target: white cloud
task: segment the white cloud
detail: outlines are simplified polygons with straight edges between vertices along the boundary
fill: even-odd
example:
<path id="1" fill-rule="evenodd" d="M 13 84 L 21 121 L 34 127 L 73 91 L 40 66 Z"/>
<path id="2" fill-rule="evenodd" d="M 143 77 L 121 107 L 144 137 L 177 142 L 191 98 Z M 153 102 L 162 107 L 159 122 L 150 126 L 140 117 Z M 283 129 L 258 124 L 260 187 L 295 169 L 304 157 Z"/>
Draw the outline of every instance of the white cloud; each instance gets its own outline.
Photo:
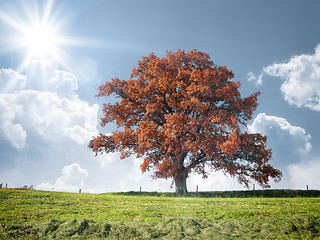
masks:
<path id="1" fill-rule="evenodd" d="M 306 189 L 306 185 L 308 185 L 310 190 L 311 189 L 320 189 L 319 175 L 320 169 L 320 159 L 314 159 L 316 160 L 308 161 L 301 161 L 301 162 L 297 164 L 293 164 L 288 167 L 290 174 L 292 178 L 291 181 L 293 185 L 294 188 L 302 189 Z"/>
<path id="2" fill-rule="evenodd" d="M 58 96 L 56 93 L 31 90 L 24 90 L 14 94 L 0 95 L 0 106 L 6 106 L 1 109 L 2 118 L 6 117 L 6 121 L 2 121 L 2 128 L 4 132 L 9 131 L 9 133 L 13 127 L 16 133 L 23 131 L 27 133 L 30 132 L 35 136 L 41 137 L 42 141 L 46 141 L 59 143 L 66 137 L 81 145 L 87 143 L 93 135 L 97 134 L 97 128 L 96 130 L 98 105 L 94 105 L 90 106 L 88 103 L 77 98 L 70 99 Z M 18 137 L 16 140 L 20 141 Z"/>
<path id="3" fill-rule="evenodd" d="M 246 75 L 248 75 L 248 81 L 250 82 L 256 80 L 256 76 L 252 73 L 254 72 L 250 72 Z"/>
<path id="4" fill-rule="evenodd" d="M 24 75 L 22 75 L 15 71 L 9 68 L 10 69 L 0 69 L 0 93 L 12 93 L 20 90 L 23 89 L 26 83 L 26 76 Z"/>
<path id="5" fill-rule="evenodd" d="M 23 128 L 20 124 L 13 124 L 9 121 L 3 123 L 3 131 L 5 135 L 7 138 L 15 148 L 19 150 L 25 147 L 26 137 L 27 135 Z"/>
<path id="6" fill-rule="evenodd" d="M 77 77 L 71 73 L 59 70 L 55 64 L 49 64 L 43 74 L 36 66 L 29 70 L 25 76 L 10 70 L 10 76 L 19 76 L 19 83 L 9 91 L 0 93 L 0 144 L 5 147 L 0 148 L 1 167 L 0 172 L 0 182 L 8 182 L 10 186 L 35 185 L 40 189 L 78 192 L 80 188 L 88 192 L 125 191 L 133 190 L 138 191 L 141 185 L 143 191 L 174 191 L 174 188 L 170 188 L 171 180 L 160 179 L 154 180 L 150 177 L 151 173 L 142 174 L 139 166 L 143 160 L 132 157 L 121 161 L 118 153 L 104 155 L 94 158 L 94 154 L 86 146 L 91 137 L 97 135 L 98 111 L 98 104 L 91 104 L 79 98 L 75 91 L 78 86 Z M 299 157 L 311 150 L 310 137 L 303 128 L 293 126 L 284 119 L 260 114 L 249 127 L 250 130 L 266 133 L 274 150 L 274 156 L 277 161 L 287 154 L 289 148 L 294 150 L 291 156 L 285 156 L 293 160 L 290 164 L 299 164 Z M 196 185 L 199 185 L 199 190 L 222 190 L 243 189 L 242 185 L 238 184 L 236 180 L 216 171 L 204 180 L 199 175 L 191 175 L 187 181 L 189 190 L 194 192 Z M 62 167 L 61 177 L 57 178 Z M 93 174 L 89 177 L 88 172 Z M 38 69 L 41 74 L 37 74 Z M 10 81 L 9 77 L 6 82 Z"/>
<path id="7" fill-rule="evenodd" d="M 259 75 L 258 79 L 253 73 L 254 72 L 249 72 L 248 75 L 248 81 L 251 82 L 255 82 L 253 81 L 257 82 L 254 84 L 257 86 L 262 85 L 263 79 L 262 81 L 263 73 Z"/>
<path id="8" fill-rule="evenodd" d="M 66 191 L 76 192 L 82 187 L 83 191 L 98 192 L 139 190 L 141 185 L 143 191 L 170 191 L 170 180 L 152 180 L 149 173 L 143 175 L 139 167 L 141 160 L 133 157 L 122 161 L 118 153 L 100 156 L 95 158 L 93 153 L 87 146 L 90 139 L 98 134 L 97 128 L 98 122 L 98 104 L 91 105 L 87 101 L 81 100 L 75 92 L 78 86 L 77 78 L 74 74 L 59 70 L 54 63 L 48 64 L 45 69 L 38 66 L 35 63 L 28 68 L 27 75 L 22 75 L 22 79 L 27 78 L 24 88 L 5 94 L 0 94 L 0 143 L 3 147 L 0 150 L 1 167 L 0 172 L 0 182 L 7 182 L 9 186 L 38 185 L 39 189 Z M 57 178 L 60 166 L 64 166 L 61 177 Z M 95 172 L 89 179 L 87 172 Z M 75 161 L 78 164 L 70 164 Z"/>
<path id="9" fill-rule="evenodd" d="M 109 192 L 130 191 L 139 191 L 140 187 L 142 188 L 142 191 L 171 191 L 175 190 L 170 187 L 171 183 L 171 179 L 152 179 L 152 172 L 147 172 L 142 174 L 140 167 L 142 160 L 134 157 L 133 156 L 122 160 L 120 158 L 120 153 L 116 152 L 97 156 L 89 167 L 87 168 L 88 170 L 92 167 L 90 171 L 95 171 L 94 178 L 88 179 L 88 183 L 93 184 L 95 189 L 89 189 L 89 192 L 97 192 L 105 191 Z"/>
<path id="10" fill-rule="evenodd" d="M 8 140 L 10 144 L 14 147 L 19 150 L 25 147 L 25 145 L 27 134 L 26 132 L 20 124 L 13 121 L 18 114 L 21 114 L 22 108 L 14 104 L 9 104 L 8 102 L 1 98 L 1 94 L 0 96 L 0 131 L 6 140 Z M 10 95 L 5 95 L 8 96 Z"/>
<path id="11" fill-rule="evenodd" d="M 53 60 L 49 60 L 44 64 L 38 61 L 34 61 L 28 66 L 27 70 L 27 74 L 26 89 L 30 89 L 40 91 L 46 91 L 53 92 L 62 97 L 71 98 L 76 96 L 75 92 L 78 88 L 78 80 L 75 74 L 63 70 L 59 70 L 57 63 Z"/>
<path id="12" fill-rule="evenodd" d="M 237 179 L 232 177 L 228 175 L 226 175 L 221 172 L 213 172 L 207 177 L 209 178 L 204 179 L 203 180 L 202 175 L 196 174 L 190 174 L 190 177 L 187 179 L 188 191 L 196 191 L 196 187 L 198 186 L 198 191 L 219 191 L 238 190 L 242 190 L 246 189 L 245 185 L 242 185 L 238 183 Z"/>
<path id="13" fill-rule="evenodd" d="M 46 73 L 51 79 L 47 81 L 50 91 L 43 91 L 27 89 L 18 91 L 8 94 L 0 94 L 0 128 L 8 141 L 18 149 L 25 147 L 28 134 L 31 133 L 31 136 L 38 136 L 43 141 L 59 143 L 63 143 L 65 138 L 70 139 L 76 143 L 84 146 L 90 140 L 92 136 L 97 134 L 97 127 L 98 104 L 92 105 L 78 98 L 74 92 L 77 88 L 77 79 L 73 74 L 55 69 L 52 69 L 53 73 Z M 12 76 L 19 75 L 10 70 Z M 24 79 L 23 75 L 20 79 Z M 47 80 L 43 79 L 44 83 Z"/>
<path id="14" fill-rule="evenodd" d="M 75 161 L 82 165 L 90 162 L 94 155 L 87 145 L 90 139 L 97 134 L 98 112 L 99 108 L 98 104 L 91 104 L 86 101 L 79 98 L 75 91 L 78 88 L 76 76 L 71 73 L 57 69 L 57 65 L 50 63 L 45 69 L 35 65 L 33 68 L 29 69 L 26 75 L 22 75 L 11 69 L 7 70 L 3 68 L 2 72 L 7 77 L 6 82 L 17 82 L 16 79 L 20 79 L 17 85 L 9 91 L 0 91 L 0 145 L 0 161 L 1 165 L 0 172 L 0 181 L 6 182 L 11 186 L 21 186 L 27 184 L 37 185 L 42 182 L 44 177 L 53 180 L 59 170 L 56 166 L 64 166 Z M 64 177 L 58 181 L 67 182 Z"/>
<path id="15" fill-rule="evenodd" d="M 49 59 L 44 62 L 37 60 L 32 60 L 28 66 L 26 70 L 26 84 L 24 89 L 30 89 L 40 91 L 48 91 L 53 92 L 52 86 L 50 83 L 50 79 L 55 77 L 58 66 L 57 62 L 51 59 L 49 61 Z"/>
<path id="16" fill-rule="evenodd" d="M 98 191 L 111 191 L 109 192 L 118 191 L 138 191 L 141 185 L 143 191 L 163 191 L 167 192 L 176 190 L 171 184 L 173 179 L 151 179 L 152 172 L 141 173 L 140 165 L 143 160 L 132 157 L 120 161 L 120 153 L 109 153 L 111 154 L 106 154 L 96 157 L 95 160 L 99 165 L 102 172 L 95 171 L 95 178 L 100 179 L 99 183 L 95 182 L 95 186 Z M 188 191 L 195 191 L 198 184 L 199 191 L 201 191 L 238 190 L 242 190 L 246 187 L 238 183 L 237 179 L 225 175 L 221 172 L 213 172 L 208 177 L 207 179 L 203 179 L 201 175 L 191 173 L 187 179 L 187 185 Z M 92 189 L 88 192 L 98 192 Z M 89 182 L 94 179 L 88 179 Z"/>
<path id="17" fill-rule="evenodd" d="M 275 116 L 271 116 L 261 112 L 248 127 L 248 133 L 260 133 L 268 136 L 268 148 L 272 148 L 273 158 L 270 163 L 276 168 L 280 169 L 283 173 L 282 181 L 279 183 L 270 182 L 271 188 L 298 188 L 305 187 L 306 183 L 315 188 L 319 188 L 319 184 L 316 185 L 320 169 L 320 162 L 310 162 L 308 158 L 312 147 L 311 142 L 311 135 L 306 132 L 302 127 L 291 125 L 286 119 Z M 197 184 L 199 187 L 199 191 L 235 190 L 240 190 L 244 188 L 244 185 L 239 184 L 236 179 L 227 176 L 220 172 L 214 172 L 206 179 L 202 179 L 201 175 L 191 174 L 188 183 L 189 190 L 194 191 Z M 256 189 L 260 188 L 256 183 Z"/>
<path id="18" fill-rule="evenodd" d="M 260 133 L 269 136 L 275 140 L 281 140 L 285 142 L 279 143 L 278 141 L 277 144 L 283 144 L 290 143 L 284 141 L 285 140 L 280 138 L 282 137 L 284 138 L 290 136 L 291 140 L 295 142 L 296 148 L 291 149 L 291 151 L 300 153 L 301 154 L 307 154 L 311 150 L 312 146 L 310 142 L 311 138 L 311 135 L 306 133 L 305 129 L 298 126 L 294 126 L 289 123 L 286 119 L 275 116 L 270 116 L 264 113 L 260 113 L 254 120 L 252 124 L 247 126 L 250 133 Z"/>
<path id="19" fill-rule="evenodd" d="M 81 166 L 77 163 L 73 163 L 71 164 L 63 167 L 60 177 L 56 179 L 55 183 L 51 184 L 46 182 L 36 186 L 36 189 L 43 190 L 52 190 L 61 191 L 76 192 L 83 187 L 85 182 L 87 179 L 89 175 L 87 170 L 80 167 Z"/>
<path id="20" fill-rule="evenodd" d="M 298 107 L 303 107 L 311 109 L 311 110 L 320 111 L 320 44 L 315 48 L 315 52 L 313 55 L 305 54 L 294 56 L 286 63 L 276 63 L 272 65 L 265 67 L 262 74 L 267 74 L 271 76 L 280 77 L 284 81 L 281 87 L 281 90 L 284 96 L 284 98 L 289 104 L 294 105 Z"/>
<path id="21" fill-rule="evenodd" d="M 76 76 L 74 74 L 56 69 L 54 73 L 55 73 L 53 77 L 49 80 L 51 86 L 52 84 L 52 88 L 58 95 L 66 97 L 71 97 L 75 95 L 74 91 L 78 89 L 78 85 Z"/>
<path id="22" fill-rule="evenodd" d="M 73 163 L 73 164 L 66 166 L 62 169 L 62 176 L 60 177 L 56 180 L 56 184 L 61 184 L 79 186 L 83 186 L 83 185 L 85 181 L 88 177 L 88 173 L 87 170 L 81 168 L 79 164 L 77 163 Z"/>
<path id="23" fill-rule="evenodd" d="M 277 184 L 271 184 L 272 187 L 279 188 L 290 188 L 294 187 L 294 181 L 298 181 L 299 176 L 295 174 L 289 166 L 295 166 L 299 165 L 301 161 L 309 162 L 308 158 L 312 147 L 311 142 L 311 135 L 306 132 L 302 127 L 291 125 L 286 119 L 274 116 L 270 116 L 264 113 L 260 113 L 254 120 L 252 124 L 248 126 L 248 130 L 251 134 L 257 132 L 267 136 L 269 147 L 272 149 L 273 157 L 271 164 L 282 171 L 283 173 L 282 181 Z"/>

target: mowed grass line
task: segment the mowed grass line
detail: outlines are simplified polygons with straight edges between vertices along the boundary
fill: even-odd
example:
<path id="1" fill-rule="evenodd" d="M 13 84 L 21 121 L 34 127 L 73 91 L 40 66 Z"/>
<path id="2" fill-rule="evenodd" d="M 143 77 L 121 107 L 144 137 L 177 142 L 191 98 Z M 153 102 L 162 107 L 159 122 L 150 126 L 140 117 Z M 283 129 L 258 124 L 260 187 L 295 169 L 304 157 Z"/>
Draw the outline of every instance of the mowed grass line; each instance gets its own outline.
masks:
<path id="1" fill-rule="evenodd" d="M 287 238 L 320 239 L 320 198 L 203 198 L 152 196 L 127 196 L 111 194 L 81 194 L 22 190 L 0 190 L 0 238 L 32 237 L 51 238 L 59 236 L 63 238 L 69 237 L 88 238 L 122 238 L 151 239 L 155 238 L 172 239 L 181 239 L 188 238 L 193 239 L 220 238 Z"/>

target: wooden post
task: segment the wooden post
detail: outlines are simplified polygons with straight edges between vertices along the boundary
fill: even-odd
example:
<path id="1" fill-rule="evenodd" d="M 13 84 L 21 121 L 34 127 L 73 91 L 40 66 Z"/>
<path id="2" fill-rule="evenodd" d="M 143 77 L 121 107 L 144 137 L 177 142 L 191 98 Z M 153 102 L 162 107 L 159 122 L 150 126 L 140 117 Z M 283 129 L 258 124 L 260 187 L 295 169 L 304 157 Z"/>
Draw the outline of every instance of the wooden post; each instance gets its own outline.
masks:
<path id="1" fill-rule="evenodd" d="M 3 183 L 1 183 L 0 186 L 1 189 L 3 184 Z"/>
<path id="2" fill-rule="evenodd" d="M 140 193 L 142 191 L 142 187 L 140 185 Z"/>
<path id="3" fill-rule="evenodd" d="M 307 192 L 309 190 L 308 187 L 308 185 L 306 185 Z"/>
<path id="4" fill-rule="evenodd" d="M 79 189 L 79 193 L 81 193 L 81 189 Z"/>
<path id="5" fill-rule="evenodd" d="M 198 184 L 196 187 L 196 191 L 198 194 Z"/>
<path id="6" fill-rule="evenodd" d="M 255 184 L 253 184 L 253 191 L 255 191 Z"/>
<path id="7" fill-rule="evenodd" d="M 6 184 L 6 187 L 5 188 L 9 187 L 8 186 L 7 182 Z"/>

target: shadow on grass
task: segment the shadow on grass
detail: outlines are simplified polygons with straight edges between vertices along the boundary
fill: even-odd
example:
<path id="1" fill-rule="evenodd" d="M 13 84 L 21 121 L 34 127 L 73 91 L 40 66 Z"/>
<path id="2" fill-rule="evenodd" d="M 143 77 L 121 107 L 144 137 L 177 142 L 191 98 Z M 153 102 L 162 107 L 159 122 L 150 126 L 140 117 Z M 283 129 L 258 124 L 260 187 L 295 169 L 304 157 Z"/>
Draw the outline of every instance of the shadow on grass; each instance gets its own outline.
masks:
<path id="1" fill-rule="evenodd" d="M 272 238 L 293 239 L 311 239 L 319 237 L 320 227 L 320 219 L 316 217 L 302 218 L 297 218 L 286 221 L 282 219 L 282 224 L 280 225 L 274 220 L 263 223 L 255 221 L 232 220 L 228 221 L 214 221 L 192 218 L 167 219 L 161 223 L 138 223 L 134 222 L 130 223 L 102 221 L 103 222 L 97 222 L 90 220 L 82 219 L 84 220 L 60 221 L 53 219 L 45 223 L 40 223 L 31 225 L 31 223 L 13 223 L 6 226 L 0 225 L 0 239 L 71 239 L 166 239 L 220 239 L 253 238 L 266 239 Z"/>

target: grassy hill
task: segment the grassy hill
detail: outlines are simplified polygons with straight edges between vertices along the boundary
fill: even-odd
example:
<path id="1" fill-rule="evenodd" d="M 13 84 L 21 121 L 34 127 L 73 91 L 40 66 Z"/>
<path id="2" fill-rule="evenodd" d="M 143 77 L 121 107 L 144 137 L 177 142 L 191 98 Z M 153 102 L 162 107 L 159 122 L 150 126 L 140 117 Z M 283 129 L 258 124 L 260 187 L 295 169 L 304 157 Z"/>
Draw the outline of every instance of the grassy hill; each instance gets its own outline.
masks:
<path id="1" fill-rule="evenodd" d="M 203 193 L 193 194 L 183 197 L 173 197 L 171 193 L 143 193 L 131 192 L 127 193 L 85 194 L 80 194 L 26 190 L 17 190 L 1 189 L 0 194 L 0 239 L 50 239 L 54 238 L 63 239 L 163 239 L 237 239 L 246 238 L 259 239 L 263 238 L 296 239 L 320 239 L 320 204 L 319 191 L 308 191 L 294 192 L 287 190 L 283 190 L 264 192 L 255 191 L 255 195 L 249 191 L 237 192 Z M 263 197 L 266 193 L 268 197 Z"/>

